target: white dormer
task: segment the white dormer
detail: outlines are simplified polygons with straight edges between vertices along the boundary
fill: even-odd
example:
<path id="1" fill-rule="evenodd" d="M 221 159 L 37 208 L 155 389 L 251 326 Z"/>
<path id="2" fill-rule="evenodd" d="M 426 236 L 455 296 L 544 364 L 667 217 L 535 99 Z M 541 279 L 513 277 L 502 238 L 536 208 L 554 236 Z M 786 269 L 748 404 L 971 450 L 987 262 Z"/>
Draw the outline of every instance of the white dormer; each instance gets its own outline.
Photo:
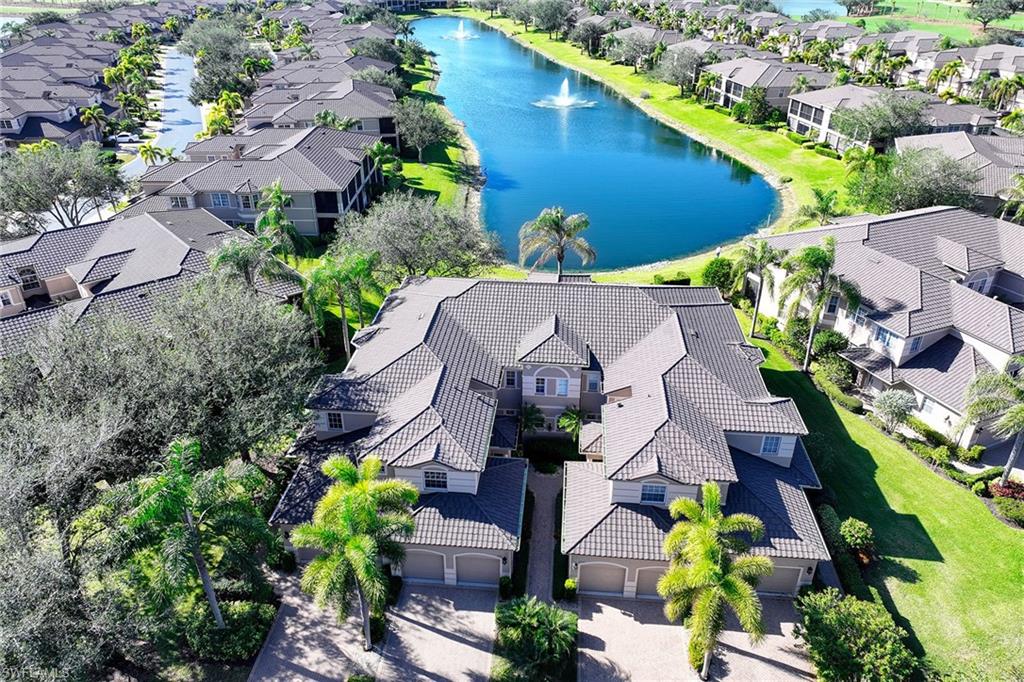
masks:
<path id="1" fill-rule="evenodd" d="M 726 441 L 730 446 L 761 458 L 786 467 L 790 465 L 794 452 L 798 436 L 789 434 L 726 432 Z"/>
<path id="2" fill-rule="evenodd" d="M 336 410 L 317 410 L 314 422 L 315 431 L 318 439 L 323 440 L 361 429 L 367 428 L 373 424 L 375 417 L 374 413 Z"/>

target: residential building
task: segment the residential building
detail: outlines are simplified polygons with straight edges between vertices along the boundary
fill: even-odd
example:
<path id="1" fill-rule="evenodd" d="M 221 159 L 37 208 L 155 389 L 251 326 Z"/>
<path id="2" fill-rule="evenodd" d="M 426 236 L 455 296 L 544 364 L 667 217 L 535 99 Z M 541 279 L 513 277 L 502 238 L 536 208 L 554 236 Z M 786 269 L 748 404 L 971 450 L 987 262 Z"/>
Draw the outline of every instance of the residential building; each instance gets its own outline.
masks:
<path id="1" fill-rule="evenodd" d="M 997 115 L 990 110 L 971 104 L 948 104 L 924 92 L 905 90 L 896 91 L 882 87 L 870 87 L 849 84 L 790 95 L 786 121 L 791 130 L 828 144 L 841 152 L 852 146 L 867 147 L 868 140 L 852 139 L 833 128 L 833 114 L 840 109 L 855 109 L 872 104 L 880 94 L 890 92 L 902 97 L 926 100 L 924 119 L 931 131 L 938 132 L 963 131 L 979 135 L 989 135 L 998 121 Z"/>
<path id="2" fill-rule="evenodd" d="M 139 178 L 142 195 L 123 212 L 128 215 L 161 210 L 204 208 L 231 225 L 253 225 L 258 215 L 261 191 L 275 181 L 280 181 L 283 191 L 292 198 L 286 212 L 300 234 L 307 236 L 319 236 L 333 231 L 337 221 L 350 211 L 368 207 L 374 183 L 382 181 L 380 169 L 374 169 L 365 149 L 380 140 L 378 136 L 319 127 L 298 130 L 260 129 L 248 135 L 223 136 L 188 146 L 184 152 L 189 159 L 204 158 L 209 160 L 174 162 L 152 168 Z"/>
<path id="3" fill-rule="evenodd" d="M 747 88 L 760 87 L 765 89 L 768 104 L 785 112 L 788 107 L 788 98 L 798 77 L 805 77 L 808 90 L 820 89 L 828 86 L 833 78 L 831 74 L 816 66 L 796 62 L 788 63 L 771 60 L 742 57 L 705 66 L 703 70 L 719 75 L 718 82 L 714 89 L 714 99 L 720 105 L 730 108 L 737 102 L 742 101 Z"/>
<path id="4" fill-rule="evenodd" d="M 356 56 L 324 58 L 307 61 L 296 61 L 284 64 L 267 73 L 261 75 L 258 81 L 259 87 L 287 88 L 315 82 L 337 83 L 340 79 L 350 78 L 359 71 L 366 68 L 375 67 L 387 72 L 393 72 L 397 67 L 387 62 L 366 57 Z"/>
<path id="5" fill-rule="evenodd" d="M 839 54 L 846 64 L 859 71 L 866 71 L 871 64 L 868 60 L 854 60 L 850 57 L 861 47 L 871 47 L 881 43 L 885 46 L 884 56 L 888 59 L 905 56 L 913 63 L 924 53 L 935 51 L 942 40 L 941 34 L 929 31 L 907 30 L 890 33 L 875 33 L 858 35 L 845 40 L 839 50 Z"/>
<path id="6" fill-rule="evenodd" d="M 744 57 L 765 61 L 782 61 L 782 56 L 776 53 L 756 49 L 746 45 L 708 40 L 700 38 L 679 41 L 667 47 L 666 53 L 674 54 L 685 49 L 692 49 L 703 58 L 705 62 L 722 62 Z"/>
<path id="7" fill-rule="evenodd" d="M 1012 359 L 1024 353 L 1024 227 L 959 208 L 937 207 L 882 216 L 864 215 L 838 219 L 835 225 L 766 238 L 772 246 L 794 252 L 807 245 L 821 244 L 827 236 L 836 239 L 836 274 L 859 287 L 861 301 L 855 308 L 840 296 L 831 299 L 823 312 L 821 327 L 838 330 L 850 340 L 851 348 L 842 354 L 858 369 L 856 388 L 868 400 L 884 389 L 897 388 L 911 392 L 918 402 L 913 415 L 963 445 L 990 444 L 998 440 L 988 424 L 964 424 L 967 386 L 979 373 L 1007 371 Z M 764 290 L 761 303 L 763 315 L 779 316 L 776 291 Z M 775 282 L 781 282 L 786 274 L 778 268 Z"/>
<path id="8" fill-rule="evenodd" d="M 991 215 L 999 210 L 1005 197 L 1005 191 L 1014 185 L 1014 176 L 1024 173 L 1024 137 L 981 136 L 960 132 L 949 132 L 896 138 L 895 145 L 896 151 L 930 148 L 939 150 L 948 156 L 974 169 L 980 176 L 974 187 L 974 193 L 983 211 Z"/>
<path id="9" fill-rule="evenodd" d="M 76 321 L 87 315 L 116 313 L 143 324 L 152 315 L 154 299 L 195 279 L 209 270 L 209 255 L 229 237 L 249 238 L 243 233 L 233 229 L 202 208 L 182 211 L 148 213 L 70 228 L 51 230 L 20 239 L 0 243 L 0 358 L 25 345 L 40 328 L 60 315 Z M 260 279 L 256 282 L 260 292 L 282 301 L 292 300 L 302 292 L 295 283 Z"/>
<path id="10" fill-rule="evenodd" d="M 905 84 L 916 82 L 921 85 L 934 85 L 940 90 L 952 90 L 958 94 L 969 90 L 974 83 L 984 75 L 994 78 L 1011 78 L 1024 74 L 1024 47 L 998 44 L 976 47 L 961 47 L 920 54 L 915 62 L 902 70 L 898 76 L 898 83 Z M 952 63 L 961 64 L 951 75 L 938 78 L 931 82 L 933 73 Z M 1017 93 L 1015 100 L 1009 104 L 1009 108 L 1024 106 L 1024 91 Z"/>
<path id="11" fill-rule="evenodd" d="M 314 126 L 317 114 L 323 111 L 331 111 L 340 118 L 355 118 L 356 123 L 351 130 L 380 136 L 384 141 L 398 147 L 398 135 L 394 121 L 395 94 L 390 88 L 352 79 L 344 79 L 334 83 L 317 82 L 295 87 L 281 88 L 265 88 L 255 93 L 250 99 L 250 106 L 241 114 L 242 126 L 251 130 L 264 127 L 287 128 L 309 128 Z"/>
<path id="12" fill-rule="evenodd" d="M 667 46 L 680 42 L 684 38 L 680 32 L 673 30 L 664 30 L 650 25 L 636 24 L 610 33 L 609 35 L 620 41 L 623 41 L 630 38 L 643 40 L 652 45 L 661 43 Z"/>
<path id="13" fill-rule="evenodd" d="M 522 459 L 500 456 L 516 448 L 516 420 L 526 405 L 538 406 L 546 420 L 536 437 L 557 435 L 557 417 L 568 407 L 578 407 L 587 419 L 579 446 L 590 461 L 566 463 L 562 547 L 582 592 L 649 598 L 668 563 L 661 546 L 672 523 L 666 508 L 679 495 L 697 499 L 701 482 L 716 481 L 722 490 L 726 510 L 754 513 L 766 523 L 766 534 L 751 551 L 772 558 L 776 569 L 759 584 L 763 592 L 790 595 L 813 580 L 819 562 L 829 558 L 803 489 L 820 486 L 799 437 L 807 432 L 792 400 L 770 396 L 757 369 L 764 356 L 745 341 L 732 311 L 714 288 L 593 284 L 587 276 L 539 276 L 523 282 L 456 279 L 410 279 L 387 298 L 374 322 L 355 336 L 356 351 L 344 374 L 324 376 L 306 403 L 316 417 L 294 450 L 303 460 L 270 521 L 286 530 L 308 520 L 329 482 L 319 469 L 326 456 L 337 453 L 357 461 L 372 454 L 383 458 L 386 477 L 407 480 L 420 489 L 414 536 L 403 541 L 407 558 L 394 571 L 410 581 L 493 586 L 510 573 L 514 553 L 519 550 L 526 465 Z"/>

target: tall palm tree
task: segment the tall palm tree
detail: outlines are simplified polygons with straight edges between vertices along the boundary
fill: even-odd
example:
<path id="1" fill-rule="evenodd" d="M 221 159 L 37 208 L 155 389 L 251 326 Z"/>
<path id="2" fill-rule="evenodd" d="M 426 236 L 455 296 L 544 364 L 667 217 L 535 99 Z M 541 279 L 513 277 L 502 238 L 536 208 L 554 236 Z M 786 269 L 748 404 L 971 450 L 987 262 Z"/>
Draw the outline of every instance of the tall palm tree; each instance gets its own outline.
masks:
<path id="1" fill-rule="evenodd" d="M 297 47 L 299 58 L 298 56 L 299 61 L 312 61 L 320 58 L 319 53 L 313 45 L 304 42 Z"/>
<path id="2" fill-rule="evenodd" d="M 1001 119 L 1000 123 L 1002 127 L 1013 132 L 1024 133 L 1024 109 L 1019 108 L 1012 111 Z"/>
<path id="3" fill-rule="evenodd" d="M 545 208 L 536 219 L 524 223 L 519 232 L 520 265 L 522 265 L 533 256 L 538 255 L 531 270 L 546 263 L 553 258 L 556 260 L 558 277 L 562 275 L 564 261 L 567 251 L 572 251 L 580 257 L 584 266 L 588 265 L 596 259 L 596 252 L 580 234 L 589 227 L 589 220 L 585 213 L 567 215 L 562 207 Z"/>
<path id="4" fill-rule="evenodd" d="M 274 253 L 278 255 L 293 255 L 303 250 L 307 242 L 298 232 L 294 224 L 287 216 L 286 208 L 291 205 L 292 200 L 291 196 L 283 192 L 281 180 L 279 179 L 262 189 L 258 207 L 261 211 L 257 218 L 255 225 L 256 234 L 269 238 L 274 245 Z"/>
<path id="5" fill-rule="evenodd" d="M 964 419 L 970 422 L 994 419 L 993 426 L 997 434 L 1005 438 L 1014 437 L 1014 441 L 1000 480 L 1000 485 L 1006 485 L 1013 469 L 1017 464 L 1024 449 L 1024 374 L 1012 372 L 1019 370 L 1022 364 L 1019 359 L 1014 359 L 1005 373 L 986 372 L 975 377 L 969 385 L 966 396 L 968 403 Z"/>
<path id="6" fill-rule="evenodd" d="M 1011 184 L 1002 194 L 1003 203 L 1000 215 L 1000 219 L 1005 219 L 1011 208 L 1016 209 L 1010 218 L 1015 221 L 1024 220 L 1024 174 L 1017 173 L 1011 177 Z"/>
<path id="7" fill-rule="evenodd" d="M 496 611 L 496 620 L 502 644 L 515 646 L 521 653 L 511 662 L 524 679 L 545 682 L 564 679 L 564 664 L 570 660 L 570 652 L 574 649 L 578 630 L 577 620 L 572 613 L 553 605 L 539 601 L 535 596 L 523 596 L 512 600 Z"/>
<path id="8" fill-rule="evenodd" d="M 345 116 L 339 116 L 336 112 L 329 110 L 320 110 L 314 116 L 314 121 L 315 125 L 333 128 L 344 131 L 349 130 L 359 122 L 356 118 Z"/>
<path id="9" fill-rule="evenodd" d="M 878 154 L 873 147 L 859 147 L 855 146 L 848 149 L 845 153 L 843 159 L 847 167 L 846 175 L 854 173 L 863 173 L 878 169 L 889 161 L 887 156 Z"/>
<path id="10" fill-rule="evenodd" d="M 242 109 L 243 103 L 243 97 L 237 92 L 229 90 L 222 90 L 218 96 L 217 103 L 228 116 L 232 118 Z"/>
<path id="11" fill-rule="evenodd" d="M 257 290 L 257 278 L 295 280 L 296 274 L 275 255 L 276 244 L 269 238 L 263 235 L 250 236 L 236 236 L 226 240 L 214 254 L 211 267 L 215 270 L 224 271 L 240 275 L 251 289 Z"/>
<path id="12" fill-rule="evenodd" d="M 570 435 L 578 444 L 584 420 L 584 411 L 578 407 L 572 406 L 565 409 L 558 418 L 558 427 Z"/>
<path id="13" fill-rule="evenodd" d="M 384 295 L 384 289 L 377 279 L 377 273 L 379 265 L 379 255 L 375 253 L 370 253 L 349 247 L 343 251 L 342 257 L 347 266 L 347 276 L 346 280 L 352 303 L 356 310 L 359 328 L 365 327 L 363 304 L 364 299 L 367 294 L 372 294 L 379 297 Z"/>
<path id="14" fill-rule="evenodd" d="M 1020 75 L 1015 75 L 1011 77 L 998 78 L 991 86 L 990 95 L 994 107 L 997 111 L 1001 111 L 1024 87 L 1024 78 Z"/>
<path id="15" fill-rule="evenodd" d="M 542 410 L 536 405 L 532 403 L 525 403 L 521 408 L 519 423 L 520 435 L 536 432 L 544 426 L 545 420 L 545 416 Z"/>
<path id="16" fill-rule="evenodd" d="M 838 200 L 838 190 L 831 190 L 825 191 L 820 188 L 814 187 L 812 191 L 814 198 L 813 203 L 803 205 L 798 209 L 797 216 L 804 221 L 813 220 L 818 225 L 825 225 L 830 220 L 840 214 L 837 206 Z"/>
<path id="17" fill-rule="evenodd" d="M 97 105 L 92 105 L 79 110 L 79 117 L 82 124 L 88 126 L 95 128 L 97 135 L 97 139 L 103 140 L 103 131 L 108 123 L 108 117 L 101 106 Z"/>
<path id="18" fill-rule="evenodd" d="M 393 163 L 397 159 L 394 148 L 391 145 L 379 140 L 372 145 L 368 146 L 364 150 L 373 163 L 373 173 L 379 170 L 383 173 L 385 167 Z"/>
<path id="19" fill-rule="evenodd" d="M 169 446 L 166 458 L 156 473 L 111 490 L 109 499 L 127 505 L 129 510 L 118 517 L 131 546 L 153 548 L 172 588 L 185 589 L 190 579 L 198 576 L 218 628 L 225 626 L 204 551 L 206 539 L 215 537 L 233 544 L 232 555 L 253 556 L 255 548 L 272 543 L 272 533 L 251 501 L 251 496 L 262 484 L 262 475 L 252 466 L 224 466 L 205 471 L 200 469 L 201 453 L 198 441 L 176 440 Z"/>
<path id="20" fill-rule="evenodd" d="M 764 526 L 760 519 L 750 514 L 722 515 L 720 490 L 716 482 L 710 481 L 702 485 L 702 502 L 685 497 L 676 498 L 669 507 L 671 515 L 678 520 L 665 538 L 664 550 L 671 564 L 657 586 L 658 592 L 665 600 L 665 615 L 671 621 L 684 620 L 690 632 L 688 656 L 691 667 L 699 669 L 702 678 L 707 679 L 713 651 L 724 627 L 726 606 L 733 611 L 754 644 L 764 637 L 761 604 L 755 589 L 759 578 L 771 574 L 775 566 L 768 557 L 745 554 L 747 547 L 744 537 L 757 541 L 764 535 Z"/>
<path id="21" fill-rule="evenodd" d="M 349 258 L 339 258 L 331 253 L 323 255 L 316 267 L 307 275 L 306 290 L 310 309 L 334 298 L 338 301 L 342 333 L 343 350 L 347 362 L 351 356 L 350 338 L 348 324 L 348 312 L 352 289 L 350 278 L 352 263 Z M 356 301 L 357 306 L 362 301 Z"/>
<path id="22" fill-rule="evenodd" d="M 696 92 L 705 100 L 710 99 L 710 95 L 718 85 L 721 79 L 720 75 L 716 73 L 708 71 L 702 71 L 699 76 L 696 83 Z"/>
<path id="23" fill-rule="evenodd" d="M 152 141 L 148 141 L 141 144 L 138 149 L 138 155 L 146 166 L 150 166 L 154 165 L 163 158 L 163 149 L 157 146 Z"/>
<path id="24" fill-rule="evenodd" d="M 834 272 L 836 245 L 835 237 L 827 236 L 822 246 L 814 245 L 806 246 L 800 251 L 787 257 L 782 264 L 787 273 L 780 290 L 780 310 L 795 294 L 795 299 L 789 313 L 790 318 L 798 313 L 801 302 L 807 302 L 811 308 L 808 320 L 810 325 L 805 355 L 802 367 L 806 373 L 810 366 L 812 346 L 818 320 L 823 310 L 833 295 L 843 296 L 851 313 L 860 305 L 860 292 L 856 285 L 843 279 Z"/>
<path id="25" fill-rule="evenodd" d="M 794 80 L 790 90 L 790 94 L 797 94 L 806 92 L 811 86 L 809 79 L 805 75 L 801 74 L 794 78 Z"/>
<path id="26" fill-rule="evenodd" d="M 317 556 L 303 569 L 301 588 L 313 596 L 318 606 L 335 608 L 341 621 L 348 612 L 352 596 L 357 598 L 363 623 L 365 651 L 372 648 L 370 613 L 383 610 L 388 590 L 388 581 L 381 567 L 382 558 L 399 564 L 404 556 L 404 550 L 396 538 L 407 537 L 415 530 L 411 509 L 418 499 L 418 491 L 407 481 L 380 478 L 382 463 L 378 457 L 367 457 L 358 468 L 345 456 L 333 456 L 322 465 L 322 472 L 335 481 L 317 504 L 311 522 L 300 525 L 292 531 L 291 539 L 294 546 L 319 550 Z"/>
<path id="27" fill-rule="evenodd" d="M 770 292 L 774 290 L 775 284 L 772 266 L 778 266 L 785 256 L 786 251 L 770 246 L 766 240 L 746 238 L 741 245 L 734 266 L 735 280 L 733 286 L 734 292 L 741 292 L 744 288 L 749 275 L 754 275 L 758 277 L 758 282 L 750 330 L 751 338 L 755 335 L 762 293 L 766 285 Z"/>

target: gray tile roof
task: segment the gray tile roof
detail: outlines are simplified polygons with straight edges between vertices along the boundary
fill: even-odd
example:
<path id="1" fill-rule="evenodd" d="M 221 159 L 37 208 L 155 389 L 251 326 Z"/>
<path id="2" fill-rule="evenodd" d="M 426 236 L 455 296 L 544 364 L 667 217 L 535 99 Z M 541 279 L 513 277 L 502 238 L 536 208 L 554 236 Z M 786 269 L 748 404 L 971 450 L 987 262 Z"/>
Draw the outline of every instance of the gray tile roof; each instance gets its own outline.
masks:
<path id="1" fill-rule="evenodd" d="M 966 407 L 966 391 L 971 382 L 979 373 L 996 371 L 981 354 L 970 345 L 953 336 L 947 336 L 919 353 L 899 367 L 895 377 L 962 414 Z"/>
<path id="2" fill-rule="evenodd" d="M 981 176 L 975 186 L 975 194 L 987 197 L 1000 197 L 1013 183 L 1013 176 L 1024 172 L 1024 138 L 1017 137 L 987 136 L 972 135 L 965 132 L 949 132 L 896 138 L 895 144 L 897 151 L 930 148 L 938 149 L 947 155 L 974 169 Z"/>
<path id="3" fill-rule="evenodd" d="M 734 449 L 730 451 L 740 480 L 730 485 L 723 513 L 750 513 L 761 519 L 765 526 L 765 536 L 751 547 L 750 553 L 775 557 L 826 560 L 830 558 L 819 531 L 804 488 L 819 488 L 820 484 L 802 444 L 798 443 L 791 466 L 786 468 Z M 653 505 L 609 503 L 608 480 L 603 477 L 600 463 L 568 462 L 565 467 L 565 480 L 561 552 L 590 556 L 655 561 L 668 561 L 662 547 L 665 536 L 673 524 L 667 510 Z"/>

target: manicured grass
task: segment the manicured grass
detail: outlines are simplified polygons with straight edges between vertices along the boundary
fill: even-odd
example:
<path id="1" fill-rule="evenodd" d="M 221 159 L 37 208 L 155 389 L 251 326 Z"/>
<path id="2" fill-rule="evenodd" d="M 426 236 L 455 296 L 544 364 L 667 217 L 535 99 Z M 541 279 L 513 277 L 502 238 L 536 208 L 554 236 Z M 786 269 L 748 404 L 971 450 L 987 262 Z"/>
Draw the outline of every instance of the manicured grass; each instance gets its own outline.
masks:
<path id="1" fill-rule="evenodd" d="M 451 14 L 476 19 L 504 32 L 520 42 L 557 61 L 582 71 L 606 83 L 636 103 L 641 103 L 653 114 L 681 125 L 693 136 L 703 139 L 770 176 L 793 178 L 782 192 L 787 205 L 780 224 L 790 223 L 796 206 L 810 201 L 812 187 L 836 189 L 845 194 L 844 183 L 845 171 L 842 163 L 802 148 L 778 133 L 757 129 L 738 123 L 726 115 L 704 108 L 702 104 L 679 97 L 679 88 L 649 79 L 647 75 L 634 73 L 632 67 L 612 64 L 604 60 L 588 57 L 570 43 L 549 38 L 547 33 L 532 30 L 524 31 L 522 26 L 504 17 L 488 18 L 488 12 L 460 8 L 452 10 L 437 10 L 439 14 Z"/>
<path id="2" fill-rule="evenodd" d="M 794 398 L 809 429 L 826 437 L 831 453 L 811 452 L 823 484 L 834 493 L 839 517 L 853 516 L 869 523 L 874 530 L 880 559 L 864 575 L 873 594 L 913 636 L 915 646 L 922 648 L 936 669 L 954 674 L 956 678 L 1004 679 L 1011 665 L 1020 665 L 1024 643 L 1021 616 L 1024 611 L 1024 532 L 1002 525 L 973 493 L 939 476 L 906 449 L 858 417 L 835 406 L 774 348 L 756 340 L 768 358 L 761 371 L 771 392 Z"/>
<path id="3" fill-rule="evenodd" d="M 887 0 L 879 4 L 877 15 L 865 18 L 867 30 L 874 30 L 880 23 L 890 20 L 908 23 L 911 29 L 931 31 L 946 35 L 958 41 L 965 42 L 981 32 L 980 24 L 966 16 L 970 5 L 963 3 L 935 2 L 916 0 Z M 1020 31 L 1024 29 L 1024 13 L 1018 12 L 1008 19 L 990 24 L 990 28 L 1000 28 Z M 840 21 L 856 22 L 858 17 L 840 17 Z"/>

